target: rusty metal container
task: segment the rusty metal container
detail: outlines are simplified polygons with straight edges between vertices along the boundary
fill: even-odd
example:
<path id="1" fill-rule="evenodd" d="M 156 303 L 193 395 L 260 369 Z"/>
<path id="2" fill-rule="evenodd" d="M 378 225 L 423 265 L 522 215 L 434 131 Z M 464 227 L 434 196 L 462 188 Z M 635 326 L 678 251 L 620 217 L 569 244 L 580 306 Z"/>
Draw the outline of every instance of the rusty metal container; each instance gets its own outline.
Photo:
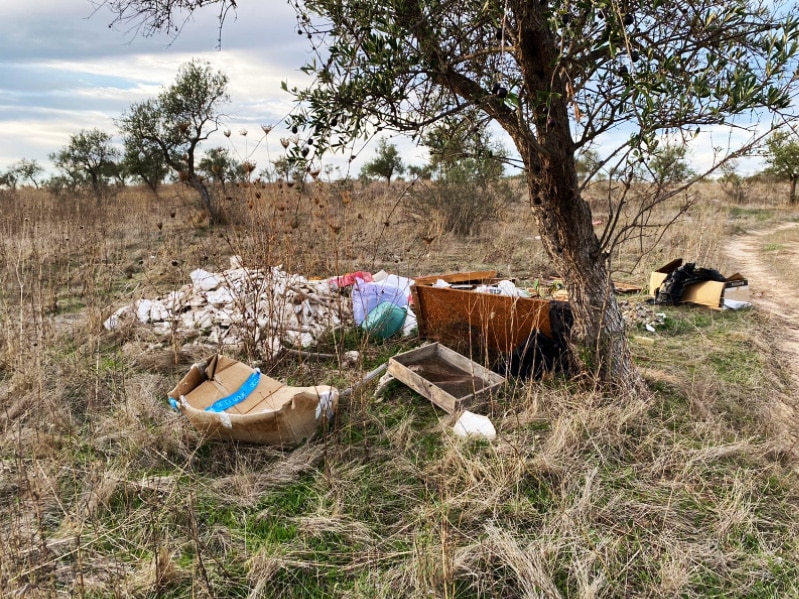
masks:
<path id="1" fill-rule="evenodd" d="M 411 288 L 420 334 L 425 337 L 439 341 L 463 353 L 468 349 L 472 355 L 476 347 L 482 353 L 509 352 L 526 341 L 533 331 L 538 330 L 547 336 L 551 335 L 549 316 L 550 301 L 535 298 L 513 297 L 476 292 L 467 288 L 434 287 L 435 282 L 440 279 L 454 285 L 467 287 L 471 284 L 491 283 L 496 281 L 496 271 L 476 271 L 419 277 Z"/>

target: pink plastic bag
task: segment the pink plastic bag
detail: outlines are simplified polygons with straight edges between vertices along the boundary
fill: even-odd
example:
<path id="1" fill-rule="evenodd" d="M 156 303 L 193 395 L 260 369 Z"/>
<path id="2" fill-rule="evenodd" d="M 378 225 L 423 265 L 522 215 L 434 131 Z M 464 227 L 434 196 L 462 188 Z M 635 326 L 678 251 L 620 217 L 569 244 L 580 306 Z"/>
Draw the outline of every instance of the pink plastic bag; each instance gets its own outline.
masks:
<path id="1" fill-rule="evenodd" d="M 336 289 L 344 288 L 355 284 L 356 279 L 360 279 L 366 282 L 372 282 L 373 278 L 371 273 L 363 271 L 355 271 L 357 272 L 347 273 L 337 277 L 331 278 L 328 282 L 331 288 Z"/>

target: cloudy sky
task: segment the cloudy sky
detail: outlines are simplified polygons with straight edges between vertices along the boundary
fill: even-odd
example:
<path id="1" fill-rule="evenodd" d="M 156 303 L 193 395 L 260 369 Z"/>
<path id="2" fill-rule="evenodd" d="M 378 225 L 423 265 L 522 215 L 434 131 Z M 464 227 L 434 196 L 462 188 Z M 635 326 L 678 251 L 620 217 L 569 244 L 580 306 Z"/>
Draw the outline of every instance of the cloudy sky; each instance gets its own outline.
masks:
<path id="1" fill-rule="evenodd" d="M 294 12 L 284 0 L 247 1 L 225 22 L 220 51 L 215 7 L 198 12 L 175 41 L 163 35 L 147 39 L 120 28 L 108 28 L 114 16 L 106 9 L 95 10 L 90 0 L 35 0 L 35 11 L 31 2 L 0 1 L 0 172 L 21 158 L 34 159 L 47 169 L 53 169 L 48 155 L 67 145 L 70 135 L 85 129 L 99 128 L 116 136 L 115 120 L 134 102 L 155 96 L 175 79 L 179 66 L 194 57 L 203 58 L 228 75 L 231 104 L 224 108 L 227 126 L 234 132 L 229 141 L 219 134 L 207 146 L 229 146 L 241 156 L 251 154 L 260 169 L 281 153 L 279 143 L 280 123 L 292 108 L 290 96 L 279 88 L 284 79 L 291 85 L 302 85 L 304 76 L 299 69 L 308 57 L 308 40 L 296 34 Z M 260 124 L 279 124 L 268 139 L 269 143 L 252 149 L 262 135 Z M 354 166 L 371 157 L 371 147 L 364 151 Z M 243 128 L 249 132 L 246 138 L 237 133 Z M 347 169 L 345 160 L 339 159 L 340 168 Z"/>
<path id="2" fill-rule="evenodd" d="M 215 7 L 198 12 L 175 41 L 162 35 L 146 39 L 122 28 L 108 28 L 114 16 L 102 7 L 96 10 L 90 0 L 35 0 L 35 11 L 31 2 L 0 0 L 0 172 L 22 158 L 33 159 L 50 171 L 53 167 L 48 155 L 67 145 L 70 135 L 85 129 L 99 128 L 116 136 L 114 121 L 133 103 L 156 95 L 174 80 L 180 65 L 195 57 L 206 59 L 229 76 L 231 104 L 225 108 L 227 126 L 234 132 L 229 141 L 219 134 L 205 147 L 224 146 L 257 163 L 259 170 L 280 155 L 279 136 L 286 131 L 282 119 L 292 110 L 291 97 L 280 89 L 281 80 L 300 87 L 305 79 L 299 69 L 308 57 L 308 40 L 296 33 L 294 12 L 285 0 L 249 0 L 240 3 L 238 14 L 230 16 L 222 33 L 222 50 L 218 50 L 218 21 Z M 716 131 L 714 140 L 707 131 L 695 143 L 691 157 L 696 170 L 708 165 L 712 157 L 712 146 L 726 145 L 726 132 Z M 406 163 L 421 164 L 425 153 L 397 139 Z M 277 128 L 258 149 L 252 150 L 261 135 L 260 124 L 276 124 Z M 373 146 L 361 151 L 349 174 L 356 174 L 361 164 L 373 156 Z M 325 164 L 338 165 L 340 174 L 347 174 L 347 162 L 343 157 L 326 159 Z M 750 160 L 740 165 L 742 173 L 754 171 L 759 165 Z M 250 133 L 244 138 L 238 133 L 242 128 Z"/>

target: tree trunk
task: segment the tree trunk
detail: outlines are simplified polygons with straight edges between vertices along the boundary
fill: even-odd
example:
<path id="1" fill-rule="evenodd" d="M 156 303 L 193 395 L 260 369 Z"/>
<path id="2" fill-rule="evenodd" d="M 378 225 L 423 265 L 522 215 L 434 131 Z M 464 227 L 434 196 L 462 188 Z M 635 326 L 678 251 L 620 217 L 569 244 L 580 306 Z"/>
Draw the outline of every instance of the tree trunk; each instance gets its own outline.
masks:
<path id="1" fill-rule="evenodd" d="M 569 131 L 565 103 L 553 102 L 549 110 L 554 116 L 538 126 L 537 145 L 517 140 L 517 147 L 526 148 L 521 154 L 527 166 L 527 180 L 532 210 L 545 248 L 556 270 L 565 279 L 574 319 L 571 341 L 572 352 L 581 372 L 594 376 L 597 382 L 635 392 L 644 389 L 643 380 L 632 359 L 627 340 L 623 316 L 615 295 L 605 255 L 594 230 L 590 206 L 579 194 L 573 143 Z"/>
<path id="2" fill-rule="evenodd" d="M 216 208 L 215 204 L 208 189 L 200 178 L 194 173 L 189 173 L 188 182 L 200 195 L 209 218 L 210 225 L 219 224 L 221 220 L 219 212 Z"/>
<path id="3" fill-rule="evenodd" d="M 799 178 L 793 177 L 790 181 L 791 185 L 790 188 L 789 203 L 793 206 L 796 202 L 796 193 L 797 181 Z"/>
<path id="4" fill-rule="evenodd" d="M 582 373 L 592 375 L 604 386 L 616 386 L 628 391 L 638 392 L 645 389 L 641 375 L 633 363 L 627 340 L 623 316 L 615 296 L 603 249 L 594 231 L 590 206 L 580 196 L 576 169 L 575 146 L 570 133 L 570 96 L 566 78 L 553 66 L 558 64 L 558 42 L 540 19 L 537 5 L 520 2 L 515 8 L 523 25 L 520 29 L 521 70 L 528 95 L 532 97 L 544 90 L 548 95 L 548 102 L 532 107 L 532 123 L 506 120 L 506 129 L 512 136 L 526 167 L 528 189 L 533 213 L 546 251 L 557 271 L 565 279 L 574 320 L 570 343 L 574 357 Z"/>
<path id="5" fill-rule="evenodd" d="M 98 173 L 93 170 L 89 170 L 90 176 L 92 189 L 95 200 L 98 206 L 102 199 L 102 193 L 100 177 Z"/>
<path id="6" fill-rule="evenodd" d="M 591 223 L 591 213 L 587 203 L 578 196 L 575 185 L 569 185 L 561 179 L 549 179 L 548 191 L 541 188 L 540 180 L 528 176 L 532 206 L 544 245 L 558 272 L 565 280 L 574 319 L 574 325 L 570 342 L 573 354 L 581 371 L 594 376 L 599 381 L 630 390 L 637 391 L 643 388 L 642 377 L 633 363 L 627 340 L 623 316 L 615 295 L 605 259 Z M 542 192 L 548 195 L 548 199 L 543 199 Z"/>

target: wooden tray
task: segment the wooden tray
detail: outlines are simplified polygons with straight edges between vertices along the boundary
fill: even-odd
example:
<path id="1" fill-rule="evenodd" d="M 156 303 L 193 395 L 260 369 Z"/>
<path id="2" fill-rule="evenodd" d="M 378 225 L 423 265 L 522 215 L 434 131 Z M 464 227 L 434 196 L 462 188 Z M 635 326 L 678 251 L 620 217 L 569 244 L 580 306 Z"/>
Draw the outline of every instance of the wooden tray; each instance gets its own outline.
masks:
<path id="1" fill-rule="evenodd" d="M 503 384 L 506 379 L 464 356 L 438 343 L 434 343 L 393 357 L 389 361 L 387 372 L 450 414 L 459 412 L 484 402 L 492 391 Z"/>

